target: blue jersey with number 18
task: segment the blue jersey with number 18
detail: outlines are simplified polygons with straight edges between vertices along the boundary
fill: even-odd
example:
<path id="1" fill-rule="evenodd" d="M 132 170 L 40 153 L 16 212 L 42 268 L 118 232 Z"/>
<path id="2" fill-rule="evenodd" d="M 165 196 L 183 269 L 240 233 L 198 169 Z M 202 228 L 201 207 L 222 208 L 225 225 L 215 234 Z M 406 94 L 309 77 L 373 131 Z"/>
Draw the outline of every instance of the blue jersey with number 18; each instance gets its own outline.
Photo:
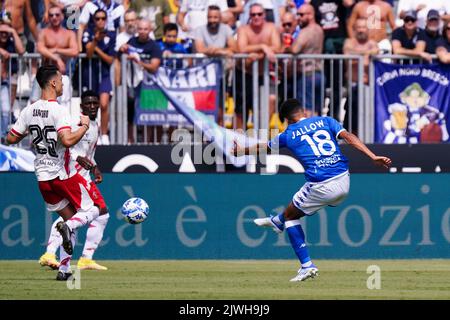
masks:
<path id="1" fill-rule="evenodd" d="M 312 117 L 310 118 L 302 119 L 296 123 L 289 125 L 286 130 L 272 140 L 268 142 L 268 146 L 273 150 L 280 148 L 287 147 L 301 163 L 305 169 L 305 177 L 307 181 L 314 182 L 318 182 L 326 180 L 338 175 L 348 170 L 348 159 L 342 154 L 336 139 L 340 133 L 345 130 L 336 120 L 330 117 Z"/>

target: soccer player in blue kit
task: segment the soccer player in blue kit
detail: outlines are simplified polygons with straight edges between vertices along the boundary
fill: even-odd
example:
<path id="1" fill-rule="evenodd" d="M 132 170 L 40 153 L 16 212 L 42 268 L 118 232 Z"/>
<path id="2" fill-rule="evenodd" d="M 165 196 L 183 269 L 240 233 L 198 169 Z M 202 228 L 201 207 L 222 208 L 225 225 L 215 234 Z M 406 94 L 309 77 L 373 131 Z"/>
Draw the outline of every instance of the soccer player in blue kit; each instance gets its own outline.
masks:
<path id="1" fill-rule="evenodd" d="M 366 155 L 377 165 L 387 168 L 391 165 L 391 160 L 387 157 L 374 155 L 358 137 L 347 131 L 334 119 L 330 117 L 308 116 L 307 110 L 301 106 L 297 99 L 288 99 L 281 105 L 279 114 L 282 122 L 286 118 L 288 122 L 288 128 L 266 144 L 258 144 L 253 147 L 239 147 L 236 142 L 232 153 L 237 156 L 255 154 L 260 150 L 269 151 L 276 153 L 279 148 L 285 147 L 292 151 L 295 156 L 301 163 L 305 169 L 306 182 L 294 196 L 291 202 L 282 214 L 253 220 L 256 225 L 270 227 L 277 233 L 281 233 L 286 229 L 292 246 L 301 264 L 297 274 L 290 282 L 303 281 L 318 275 L 318 269 L 311 260 L 305 242 L 305 235 L 300 223 L 300 218 L 311 215 L 320 209 L 327 206 L 336 206 L 346 199 L 349 191 L 350 183 L 347 158 L 341 153 L 337 140 L 338 138 L 343 140 Z"/>

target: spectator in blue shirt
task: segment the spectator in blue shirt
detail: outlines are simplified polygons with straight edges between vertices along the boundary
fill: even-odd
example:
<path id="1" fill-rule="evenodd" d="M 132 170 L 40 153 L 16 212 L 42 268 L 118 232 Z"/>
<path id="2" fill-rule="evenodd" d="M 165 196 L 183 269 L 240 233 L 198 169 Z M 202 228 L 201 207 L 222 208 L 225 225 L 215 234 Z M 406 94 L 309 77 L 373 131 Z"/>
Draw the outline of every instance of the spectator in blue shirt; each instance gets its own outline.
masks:
<path id="1" fill-rule="evenodd" d="M 83 91 L 88 90 L 92 90 L 99 93 L 100 97 L 101 119 L 101 134 L 99 138 L 99 144 L 109 145 L 108 129 L 109 119 L 109 105 L 112 92 L 112 88 L 110 72 L 110 68 L 115 56 L 115 33 L 106 30 L 107 19 L 107 15 L 106 11 L 102 9 L 98 9 L 94 14 L 95 28 L 91 31 L 85 31 L 82 38 L 83 48 L 90 60 L 83 62 Z M 91 59 L 95 54 L 98 59 Z"/>
<path id="2" fill-rule="evenodd" d="M 127 43 L 122 45 L 119 49 L 119 56 L 122 54 L 126 54 L 128 59 L 131 63 L 131 65 L 127 72 L 131 79 L 129 79 L 131 85 L 135 90 L 135 97 L 139 96 L 141 84 L 144 77 L 144 71 L 152 73 L 156 73 L 161 63 L 162 55 L 161 50 L 158 44 L 150 38 L 151 26 L 151 22 L 145 18 L 138 21 L 137 36 L 131 38 Z"/>
<path id="3" fill-rule="evenodd" d="M 166 67 L 178 69 L 183 68 L 183 59 L 170 59 L 171 54 L 185 54 L 190 53 L 189 49 L 178 39 L 178 26 L 174 23 L 168 23 L 164 25 L 163 30 L 164 35 L 162 39 L 158 41 L 159 46 L 161 50 L 163 59 L 162 65 Z"/>

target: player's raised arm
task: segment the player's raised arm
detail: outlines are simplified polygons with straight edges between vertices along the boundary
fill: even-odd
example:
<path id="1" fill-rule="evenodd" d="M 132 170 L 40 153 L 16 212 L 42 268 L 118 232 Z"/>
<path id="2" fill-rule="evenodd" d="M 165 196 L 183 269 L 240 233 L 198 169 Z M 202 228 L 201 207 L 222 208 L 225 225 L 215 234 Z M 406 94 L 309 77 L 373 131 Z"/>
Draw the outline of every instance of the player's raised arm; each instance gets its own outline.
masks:
<path id="1" fill-rule="evenodd" d="M 243 147 L 239 145 L 236 141 L 234 141 L 234 145 L 232 150 L 232 154 L 237 157 L 247 155 L 255 155 L 262 150 L 265 152 L 267 152 L 270 150 L 267 145 L 266 143 L 260 143 L 250 147 Z"/>
<path id="2" fill-rule="evenodd" d="M 341 138 L 345 140 L 347 144 L 348 144 L 357 149 L 366 155 L 377 165 L 387 168 L 392 164 L 392 162 L 390 158 L 383 156 L 378 156 L 376 155 L 371 151 L 369 149 L 357 136 L 345 130 L 344 130 L 339 134 L 339 138 Z"/>

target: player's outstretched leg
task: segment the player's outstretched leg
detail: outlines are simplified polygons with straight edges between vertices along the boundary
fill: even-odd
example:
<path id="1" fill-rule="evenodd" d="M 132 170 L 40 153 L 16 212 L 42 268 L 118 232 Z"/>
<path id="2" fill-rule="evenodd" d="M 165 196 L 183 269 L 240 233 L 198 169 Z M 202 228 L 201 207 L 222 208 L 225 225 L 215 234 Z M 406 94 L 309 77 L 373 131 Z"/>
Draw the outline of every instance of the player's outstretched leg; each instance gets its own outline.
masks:
<path id="1" fill-rule="evenodd" d="M 92 259 L 95 252 L 98 246 L 102 239 L 105 228 L 109 218 L 109 214 L 105 213 L 107 214 L 101 215 L 91 222 L 88 229 L 86 237 L 86 241 L 84 247 L 82 256 L 79 260 L 77 265 L 78 269 L 83 270 L 107 270 L 107 267 L 98 264 Z"/>
<path id="2" fill-rule="evenodd" d="M 68 253 L 64 246 L 62 245 L 60 249 L 60 259 L 61 259 L 56 280 L 61 281 L 67 281 L 72 275 L 71 267 L 70 266 L 70 262 L 72 258 L 72 253 Z M 75 245 L 76 241 L 76 232 L 71 232 L 70 235 L 70 241 L 72 249 Z M 60 222 L 58 224 L 62 223 L 64 222 Z"/>
<path id="3" fill-rule="evenodd" d="M 300 223 L 300 219 L 295 220 L 290 220 L 285 223 L 287 233 L 288 233 L 291 244 L 301 264 L 301 268 L 298 270 L 298 274 L 290 280 L 292 282 L 303 281 L 309 278 L 312 278 L 318 275 L 318 268 L 312 263 L 305 241 L 305 235 L 302 228 Z"/>
<path id="4" fill-rule="evenodd" d="M 62 242 L 60 233 L 57 231 L 56 226 L 58 222 L 62 222 L 63 220 L 60 216 L 53 224 L 50 230 L 50 234 L 47 245 L 46 252 L 40 257 L 39 262 L 40 266 L 48 266 L 54 270 L 58 269 L 60 264 L 56 258 L 56 252 Z"/>

